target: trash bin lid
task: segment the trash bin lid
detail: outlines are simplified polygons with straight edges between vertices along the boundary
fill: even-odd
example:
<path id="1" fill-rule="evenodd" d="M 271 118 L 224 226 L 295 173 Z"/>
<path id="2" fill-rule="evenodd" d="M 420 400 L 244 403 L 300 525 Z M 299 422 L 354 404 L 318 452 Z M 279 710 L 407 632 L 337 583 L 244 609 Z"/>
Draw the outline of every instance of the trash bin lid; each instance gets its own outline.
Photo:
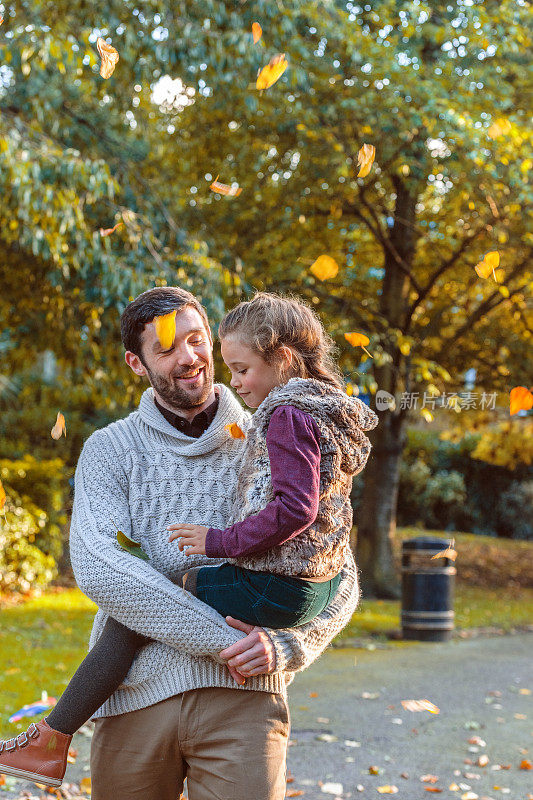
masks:
<path id="1" fill-rule="evenodd" d="M 402 541 L 402 550 L 407 551 L 434 550 L 445 550 L 451 543 L 451 539 L 443 539 L 435 537 L 416 537 Z"/>

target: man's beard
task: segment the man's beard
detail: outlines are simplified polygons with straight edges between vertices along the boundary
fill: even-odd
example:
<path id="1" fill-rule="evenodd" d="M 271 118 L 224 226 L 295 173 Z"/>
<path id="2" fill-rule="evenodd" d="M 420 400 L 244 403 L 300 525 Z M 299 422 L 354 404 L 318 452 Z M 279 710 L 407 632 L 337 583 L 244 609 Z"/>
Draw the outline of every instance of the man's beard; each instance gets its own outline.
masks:
<path id="1" fill-rule="evenodd" d="M 208 363 L 201 363 L 200 368 L 204 367 L 204 379 L 197 388 L 191 389 L 187 389 L 179 384 L 176 379 L 172 380 L 152 371 L 144 364 L 151 384 L 153 388 L 164 402 L 172 408 L 176 410 L 183 409 L 191 409 L 203 404 L 213 389 L 214 375 L 214 361 Z M 193 370 L 189 369 L 182 374 L 186 374 Z"/>

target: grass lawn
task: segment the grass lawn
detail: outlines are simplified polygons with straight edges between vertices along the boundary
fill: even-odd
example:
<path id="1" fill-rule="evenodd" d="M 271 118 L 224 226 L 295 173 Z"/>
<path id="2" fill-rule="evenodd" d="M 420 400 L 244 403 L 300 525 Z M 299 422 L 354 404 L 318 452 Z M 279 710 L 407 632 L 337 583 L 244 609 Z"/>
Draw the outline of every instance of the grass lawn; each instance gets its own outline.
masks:
<path id="1" fill-rule="evenodd" d="M 28 719 L 12 724 L 7 722 L 8 716 L 24 705 L 39 699 L 43 690 L 58 698 L 85 653 L 96 606 L 77 589 L 60 589 L 56 588 L 39 597 L 15 604 L 7 602 L 0 604 L 0 738 L 15 735 L 27 727 Z M 533 623 L 533 544 L 465 534 L 454 534 L 459 555 L 456 564 L 458 571 L 455 598 L 456 627 L 463 628 L 496 626 L 505 629 Z M 399 628 L 399 601 L 365 600 L 339 639 L 384 633 Z M 443 535 L 442 532 L 422 532 L 416 529 L 400 529 L 399 534 L 404 538 L 416 535 Z"/>

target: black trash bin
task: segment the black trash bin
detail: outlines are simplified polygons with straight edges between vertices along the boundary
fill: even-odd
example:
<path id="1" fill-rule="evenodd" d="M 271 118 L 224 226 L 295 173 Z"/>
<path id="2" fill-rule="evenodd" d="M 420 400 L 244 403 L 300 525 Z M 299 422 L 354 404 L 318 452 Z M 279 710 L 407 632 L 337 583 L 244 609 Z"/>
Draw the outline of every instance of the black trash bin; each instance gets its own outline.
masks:
<path id="1" fill-rule="evenodd" d="M 420 537 L 404 541 L 402 545 L 402 608 L 401 613 L 402 633 L 403 639 L 429 641 L 446 641 L 450 639 L 454 628 L 453 593 L 456 569 L 451 558 L 442 558 L 432 560 L 432 556 L 450 547 L 451 541 L 442 539 L 426 537 Z"/>

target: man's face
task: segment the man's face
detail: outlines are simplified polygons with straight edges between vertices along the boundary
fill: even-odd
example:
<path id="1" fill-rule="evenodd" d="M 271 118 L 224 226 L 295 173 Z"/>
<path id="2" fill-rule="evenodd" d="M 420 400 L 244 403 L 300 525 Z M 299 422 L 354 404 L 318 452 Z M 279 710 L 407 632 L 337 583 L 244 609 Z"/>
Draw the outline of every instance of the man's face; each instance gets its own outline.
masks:
<path id="1" fill-rule="evenodd" d="M 167 350 L 162 349 L 153 323 L 146 324 L 141 338 L 142 344 L 142 360 L 130 352 L 126 354 L 127 363 L 138 374 L 147 376 L 154 390 L 165 405 L 173 409 L 192 409 L 202 405 L 213 391 L 214 368 L 211 337 L 205 326 L 202 318 L 196 309 L 188 306 L 176 313 L 176 333 L 172 347 Z"/>

